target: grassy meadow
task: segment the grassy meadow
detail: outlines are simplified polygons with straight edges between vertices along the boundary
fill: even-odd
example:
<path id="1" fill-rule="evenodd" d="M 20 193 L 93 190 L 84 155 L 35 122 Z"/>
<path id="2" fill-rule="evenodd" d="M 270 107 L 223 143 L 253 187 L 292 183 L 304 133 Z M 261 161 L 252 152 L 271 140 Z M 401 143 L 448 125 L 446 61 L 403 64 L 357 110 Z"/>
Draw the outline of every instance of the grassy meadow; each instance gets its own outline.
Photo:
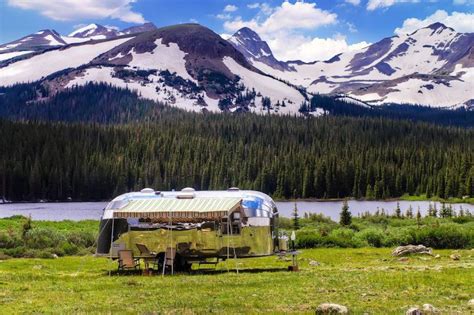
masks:
<path id="1" fill-rule="evenodd" d="M 474 314 L 467 302 L 474 297 L 474 218 L 470 215 L 446 217 L 432 216 L 416 218 L 409 216 L 396 217 L 380 214 L 352 219 L 349 225 L 340 224 L 320 215 L 312 215 L 298 219 L 297 245 L 301 252 L 299 259 L 300 272 L 293 273 L 286 271 L 291 261 L 272 257 L 231 260 L 219 263 L 215 270 L 198 270 L 195 265 L 192 273 L 169 276 L 142 276 L 138 274 L 116 275 L 116 262 L 92 256 L 98 231 L 98 221 L 34 221 L 17 216 L 0 220 L 0 314 L 23 313 L 215 313 L 312 313 L 319 304 L 329 302 L 346 305 L 353 314 L 403 314 L 411 306 L 430 303 L 446 314 Z M 424 244 L 434 248 L 434 256 L 412 256 L 402 260 L 391 256 L 392 248 L 404 244 Z M 280 225 L 287 234 L 294 227 L 294 220 L 282 219 Z M 460 261 L 449 258 L 454 253 L 460 254 Z"/>
<path id="2" fill-rule="evenodd" d="M 185 274 L 170 276 L 108 275 L 108 270 L 115 270 L 116 265 L 106 259 L 89 256 L 52 259 L 12 259 L 0 261 L 0 312 L 4 314 L 17 313 L 244 313 L 266 312 L 283 313 L 312 313 L 320 303 L 331 302 L 346 305 L 353 314 L 403 314 L 410 306 L 430 303 L 446 314 L 466 314 L 474 310 L 469 309 L 468 301 L 474 297 L 474 250 L 460 250 L 454 251 L 462 256 L 458 262 L 449 258 L 453 250 L 434 250 L 441 257 L 411 256 L 405 262 L 392 257 L 390 249 L 361 248 L 357 249 L 334 249 L 305 249 L 298 260 L 302 271 L 294 273 L 285 271 L 290 262 L 271 257 L 231 260 L 219 264 L 215 271 L 202 271 L 194 270 L 192 274 Z M 314 266 L 312 261 L 317 261 L 319 265 Z"/>

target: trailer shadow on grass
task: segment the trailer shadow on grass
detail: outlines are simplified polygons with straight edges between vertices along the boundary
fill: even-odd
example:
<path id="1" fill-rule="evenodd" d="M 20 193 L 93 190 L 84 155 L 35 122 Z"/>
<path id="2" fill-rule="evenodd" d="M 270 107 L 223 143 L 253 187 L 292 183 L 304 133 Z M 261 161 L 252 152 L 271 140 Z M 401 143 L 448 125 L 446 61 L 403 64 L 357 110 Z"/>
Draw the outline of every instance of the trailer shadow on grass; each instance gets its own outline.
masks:
<path id="1" fill-rule="evenodd" d="M 280 267 L 277 268 L 252 268 L 238 269 L 234 268 L 224 269 L 209 269 L 211 268 L 203 269 L 205 268 L 192 270 L 188 272 L 175 272 L 174 275 L 214 275 L 229 273 L 246 273 L 251 274 L 262 273 L 271 272 L 269 273 L 278 272 L 288 272 L 288 268 Z M 103 275 L 112 276 L 162 276 L 163 274 L 162 271 L 156 270 L 150 270 L 148 273 L 143 270 L 128 270 L 124 271 L 112 270 L 113 271 L 108 271 Z M 172 276 L 168 271 L 163 275 L 167 276 Z"/>

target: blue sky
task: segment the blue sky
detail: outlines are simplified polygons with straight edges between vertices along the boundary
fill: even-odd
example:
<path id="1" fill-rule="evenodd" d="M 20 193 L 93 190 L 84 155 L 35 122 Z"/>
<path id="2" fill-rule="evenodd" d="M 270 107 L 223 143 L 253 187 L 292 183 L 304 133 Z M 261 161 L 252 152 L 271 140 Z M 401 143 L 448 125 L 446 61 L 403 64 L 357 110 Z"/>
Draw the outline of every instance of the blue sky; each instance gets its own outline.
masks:
<path id="1" fill-rule="evenodd" d="M 60 34 L 68 34 L 78 27 L 92 22 L 122 28 L 146 21 L 162 26 L 193 21 L 205 25 L 220 34 L 231 34 L 240 27 L 249 26 L 257 31 L 270 45 L 277 57 L 284 59 L 293 59 L 297 57 L 307 60 L 325 59 L 336 51 L 356 49 L 397 33 L 407 32 L 435 21 L 443 22 L 459 31 L 468 32 L 474 31 L 474 0 L 308 0 L 304 2 L 292 0 L 288 2 L 278 0 L 99 0 L 0 0 L 0 42 L 4 43 L 21 37 L 38 30 L 48 28 L 57 30 Z"/>

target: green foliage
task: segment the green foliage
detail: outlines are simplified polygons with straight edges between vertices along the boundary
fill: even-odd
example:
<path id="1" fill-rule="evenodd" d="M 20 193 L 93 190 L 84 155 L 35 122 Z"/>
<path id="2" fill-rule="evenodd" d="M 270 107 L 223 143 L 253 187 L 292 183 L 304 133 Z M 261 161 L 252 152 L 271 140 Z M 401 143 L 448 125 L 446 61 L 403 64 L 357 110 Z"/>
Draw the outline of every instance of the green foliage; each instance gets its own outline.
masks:
<path id="1" fill-rule="evenodd" d="M 386 233 L 384 233 L 381 229 L 373 228 L 368 228 L 356 234 L 356 238 L 360 240 L 361 242 L 365 242 L 368 246 L 375 247 L 381 247 L 386 246 L 387 242 L 386 239 Z"/>
<path id="2" fill-rule="evenodd" d="M 340 225 L 345 226 L 347 226 L 351 225 L 352 220 L 352 216 L 350 210 L 349 212 L 349 208 L 347 200 L 344 200 L 341 213 L 340 214 Z"/>
<path id="3" fill-rule="evenodd" d="M 105 200 L 124 192 L 150 186 L 158 190 L 169 190 L 190 186 L 200 189 L 224 189 L 232 186 L 263 191 L 279 198 L 382 198 L 397 197 L 407 194 L 413 197 L 429 191 L 433 198 L 465 198 L 474 197 L 474 130 L 431 125 L 409 121 L 369 118 L 334 117 L 304 118 L 289 116 L 241 114 L 199 114 L 184 112 L 155 102 L 139 99 L 137 93 L 100 84 L 90 84 L 85 87 L 77 87 L 57 94 L 46 101 L 30 102 L 41 88 L 42 97 L 49 94 L 42 86 L 21 85 L 0 90 L 0 117 L 25 120 L 21 122 L 0 121 L 0 196 L 10 200 L 65 200 L 70 197 L 75 200 Z M 241 90 L 232 94 L 248 107 L 256 94 L 252 91 Z M 41 121 L 84 122 L 89 124 L 42 123 Z M 98 125 L 94 123 L 128 123 L 125 125 Z M 211 79 L 222 85 L 227 83 L 211 75 Z"/>
<path id="4" fill-rule="evenodd" d="M 474 246 L 474 223 L 466 226 L 461 226 L 453 224 L 444 224 L 446 225 L 434 226 L 426 226 L 419 229 L 412 229 L 408 232 L 410 237 L 411 238 L 407 241 L 412 244 L 422 244 L 431 247 L 440 249 L 449 248 L 469 248 Z"/>
<path id="5" fill-rule="evenodd" d="M 25 238 L 25 242 L 28 247 L 34 249 L 42 249 L 55 247 L 59 245 L 64 243 L 67 239 L 62 234 L 57 231 L 51 229 L 43 228 L 33 228 L 26 233 Z"/>
<path id="6" fill-rule="evenodd" d="M 295 203 L 292 215 L 293 229 L 294 230 L 296 231 L 297 230 L 300 228 L 299 217 L 298 211 L 297 204 Z"/>
<path id="7" fill-rule="evenodd" d="M 99 222 L 90 220 L 78 222 L 70 221 L 53 222 L 49 221 L 32 221 L 28 218 L 20 216 L 16 216 L 8 218 L 0 219 L 0 252 L 9 257 L 25 257 L 52 258 L 53 254 L 58 256 L 69 255 L 83 255 L 93 253 Z M 25 233 L 25 225 L 28 226 Z"/>

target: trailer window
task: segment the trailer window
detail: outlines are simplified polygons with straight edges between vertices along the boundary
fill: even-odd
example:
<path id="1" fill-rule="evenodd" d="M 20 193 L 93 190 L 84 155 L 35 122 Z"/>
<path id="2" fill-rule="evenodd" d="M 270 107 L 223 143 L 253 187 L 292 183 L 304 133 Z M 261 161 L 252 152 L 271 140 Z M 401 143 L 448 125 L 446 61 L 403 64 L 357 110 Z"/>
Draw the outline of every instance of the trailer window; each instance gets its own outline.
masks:
<path id="1" fill-rule="evenodd" d="M 239 212 L 234 212 L 227 218 L 223 218 L 221 222 L 221 231 L 222 235 L 239 235 L 241 232 L 241 216 Z"/>

